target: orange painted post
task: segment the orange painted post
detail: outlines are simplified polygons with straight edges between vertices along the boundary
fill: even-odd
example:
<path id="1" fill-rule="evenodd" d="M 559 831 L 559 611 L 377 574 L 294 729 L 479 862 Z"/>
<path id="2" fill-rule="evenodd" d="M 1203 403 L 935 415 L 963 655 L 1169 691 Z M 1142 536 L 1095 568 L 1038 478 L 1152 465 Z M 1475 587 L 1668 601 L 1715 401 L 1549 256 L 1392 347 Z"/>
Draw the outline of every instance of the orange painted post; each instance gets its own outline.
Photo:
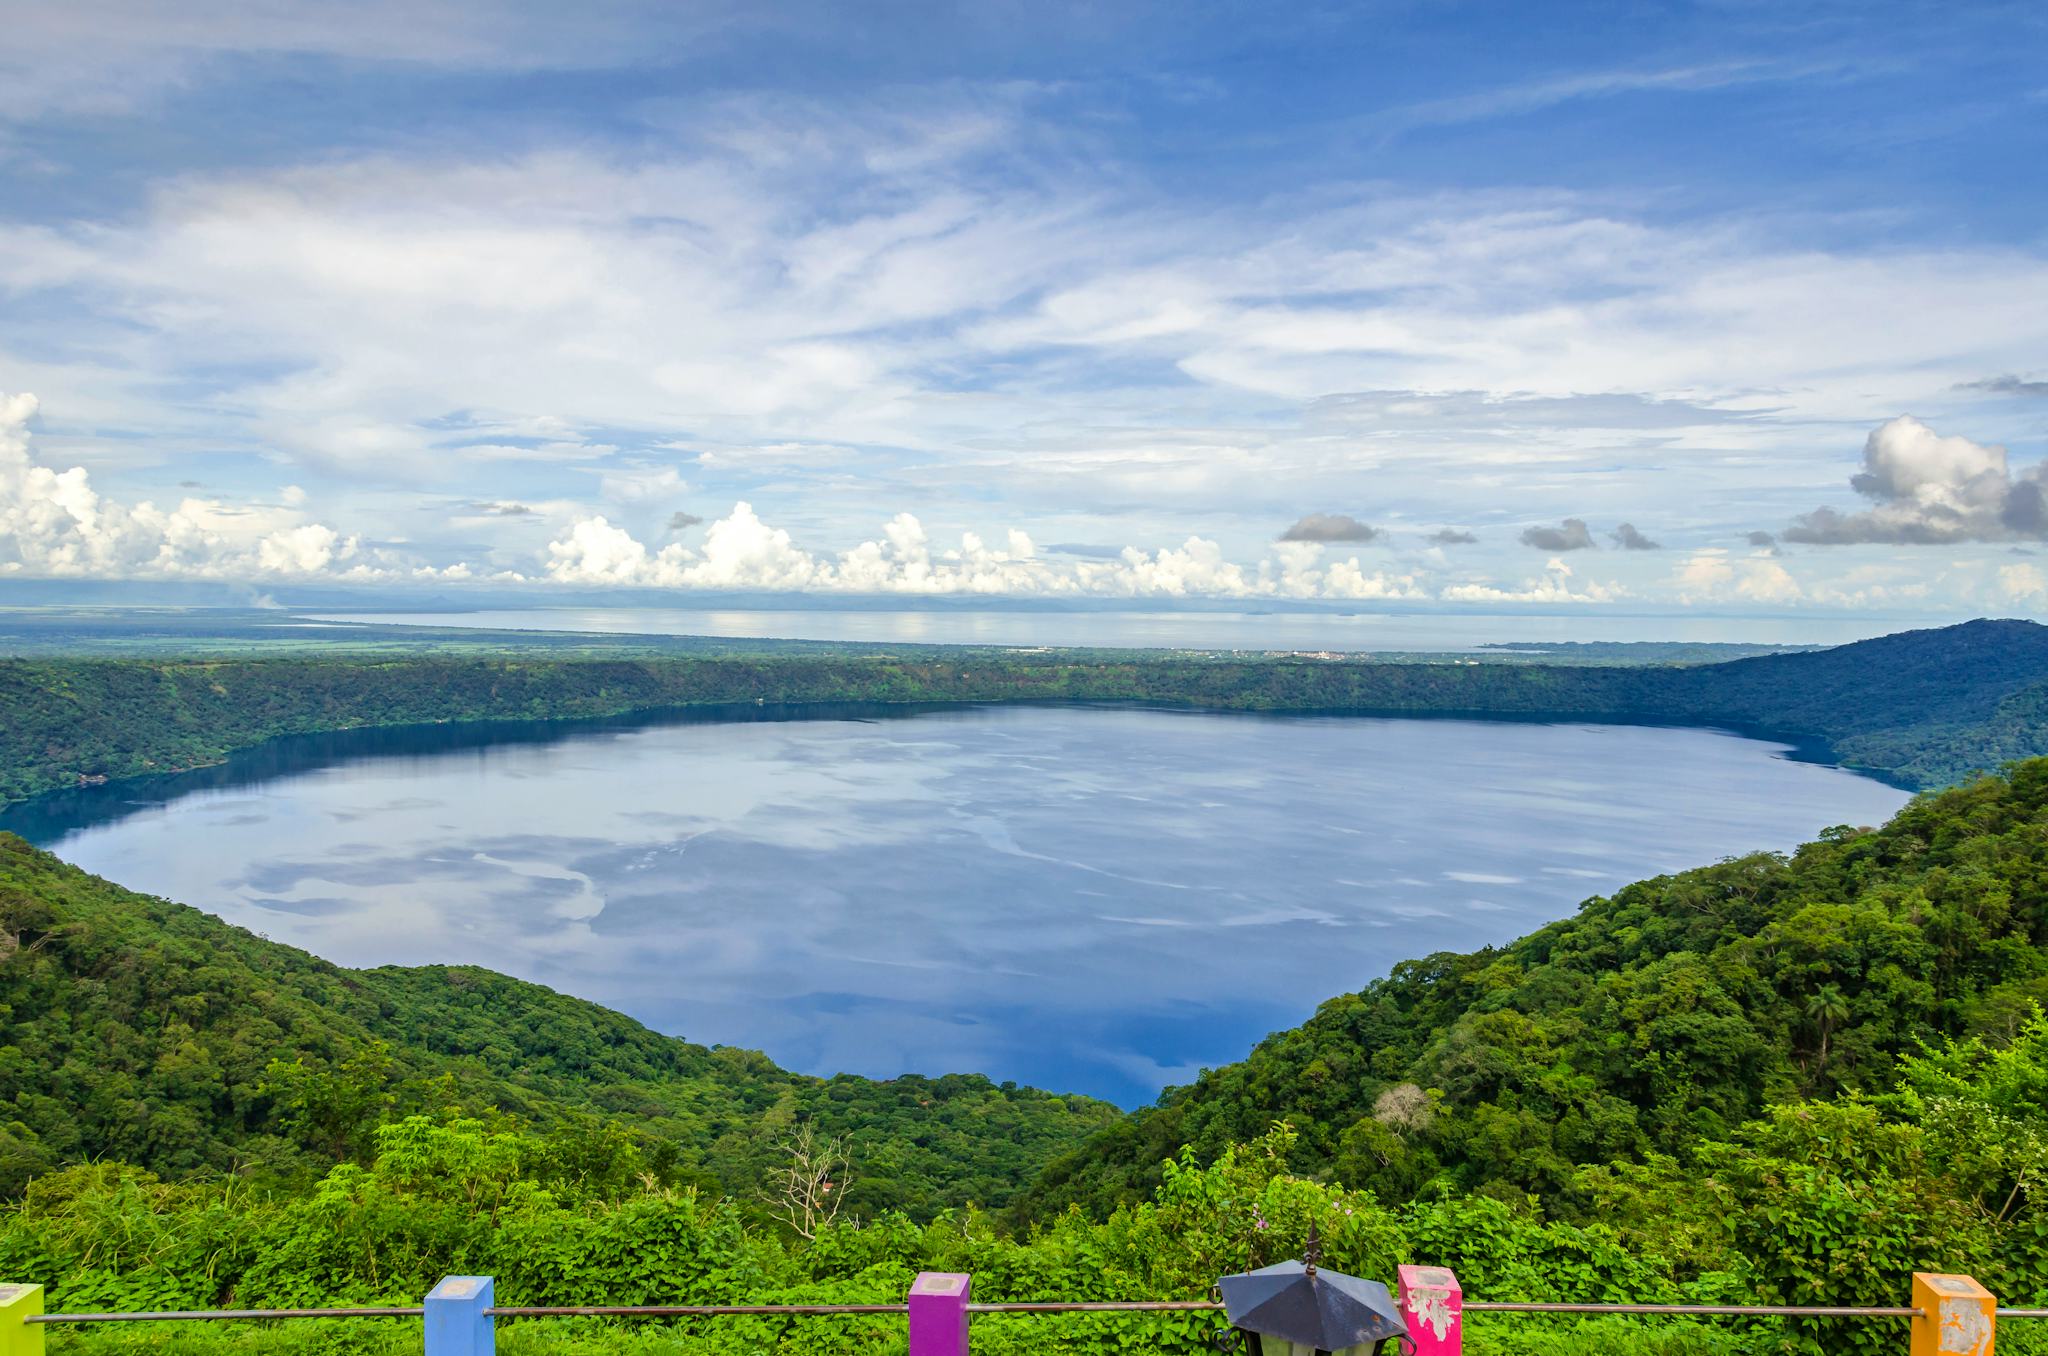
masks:
<path id="1" fill-rule="evenodd" d="M 1408 1332 L 1404 1350 L 1412 1350 L 1416 1356 L 1462 1356 L 1462 1288 L 1450 1268 L 1409 1265 L 1398 1266 L 1399 1304 Z"/>
<path id="2" fill-rule="evenodd" d="M 43 1356 L 45 1345 L 43 1325 L 25 1322 L 31 1315 L 40 1316 L 44 1311 L 43 1291 L 40 1285 L 0 1284 L 0 1356 Z"/>
<path id="3" fill-rule="evenodd" d="M 1987 1289 L 1969 1276 L 1923 1273 L 1914 1273 L 1912 1281 L 1912 1306 L 1922 1311 L 1911 1320 L 1910 1356 L 1993 1356 L 1996 1300 Z"/>

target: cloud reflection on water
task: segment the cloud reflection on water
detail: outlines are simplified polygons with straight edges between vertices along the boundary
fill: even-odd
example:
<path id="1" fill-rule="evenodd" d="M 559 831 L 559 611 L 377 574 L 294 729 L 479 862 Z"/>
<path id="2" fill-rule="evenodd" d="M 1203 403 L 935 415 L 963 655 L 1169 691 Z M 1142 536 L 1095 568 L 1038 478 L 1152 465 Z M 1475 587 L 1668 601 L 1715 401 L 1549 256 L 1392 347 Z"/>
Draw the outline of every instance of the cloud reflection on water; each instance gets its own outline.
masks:
<path id="1" fill-rule="evenodd" d="M 169 797 L 65 832 L 46 821 L 59 853 L 123 884 L 183 900 L 345 964 L 460 962 L 488 965 L 602 1002 L 694 1039 L 763 1048 L 782 1063 L 814 1072 L 975 1071 L 1135 1102 L 1202 1066 L 1239 1057 L 1252 1042 L 1410 957 L 1504 941 L 1569 911 L 1584 894 L 1746 850 L 1789 847 L 1827 824 L 1883 820 L 1906 796 L 1877 782 L 1780 756 L 1781 747 L 1703 730 L 1468 721 L 1228 716 L 1118 709 L 989 708 L 882 721 L 825 720 L 610 728 L 539 742 L 404 754 L 383 731 L 377 755 Z"/>

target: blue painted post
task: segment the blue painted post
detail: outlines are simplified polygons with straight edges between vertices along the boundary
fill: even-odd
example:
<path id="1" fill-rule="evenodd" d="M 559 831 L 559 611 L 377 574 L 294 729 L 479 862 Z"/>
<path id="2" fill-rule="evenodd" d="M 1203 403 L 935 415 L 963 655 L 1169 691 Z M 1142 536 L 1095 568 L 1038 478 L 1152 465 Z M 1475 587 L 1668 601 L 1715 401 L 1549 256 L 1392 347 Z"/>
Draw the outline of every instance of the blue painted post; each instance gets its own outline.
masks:
<path id="1" fill-rule="evenodd" d="M 917 1276 L 907 1295 L 909 1337 L 908 1356 L 969 1356 L 969 1317 L 967 1308 L 972 1277 L 965 1274 L 924 1272 Z"/>
<path id="2" fill-rule="evenodd" d="M 492 1277 L 444 1277 L 424 1299 L 424 1356 L 495 1356 L 494 1321 L 485 1311 L 494 1305 L 494 1285 Z"/>
<path id="3" fill-rule="evenodd" d="M 44 1313 L 43 1291 L 40 1285 L 0 1284 L 0 1356 L 43 1356 L 45 1349 L 44 1329 L 41 1325 L 26 1323 L 27 1317 Z"/>

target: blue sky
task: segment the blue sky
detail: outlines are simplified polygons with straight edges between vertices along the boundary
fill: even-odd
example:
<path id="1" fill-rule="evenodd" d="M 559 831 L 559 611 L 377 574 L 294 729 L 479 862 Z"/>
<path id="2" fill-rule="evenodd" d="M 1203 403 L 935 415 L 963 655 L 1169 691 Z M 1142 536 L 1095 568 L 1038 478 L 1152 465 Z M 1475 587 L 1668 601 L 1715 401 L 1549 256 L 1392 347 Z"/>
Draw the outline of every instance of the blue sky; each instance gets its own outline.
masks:
<path id="1" fill-rule="evenodd" d="M 2037 5 L 586 5 L 2 3 L 0 73 L 0 580 L 68 575 L 489 586 L 1332 599 L 1352 605 L 2033 614 L 2047 609 L 2048 447 L 2048 15 Z"/>

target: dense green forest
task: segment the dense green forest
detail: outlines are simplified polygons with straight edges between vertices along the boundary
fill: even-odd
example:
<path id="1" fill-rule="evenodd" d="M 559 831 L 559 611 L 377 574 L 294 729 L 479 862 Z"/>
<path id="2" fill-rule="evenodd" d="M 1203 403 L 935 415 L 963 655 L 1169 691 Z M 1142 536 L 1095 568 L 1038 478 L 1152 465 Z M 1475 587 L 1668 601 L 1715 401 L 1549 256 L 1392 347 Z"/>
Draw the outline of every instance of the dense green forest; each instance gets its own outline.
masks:
<path id="1" fill-rule="evenodd" d="M 1879 831 L 1836 830 L 1787 859 L 1763 853 L 1632 885 L 1504 948 L 1406 961 L 1360 992 L 1327 1001 L 1306 1025 L 1268 1038 L 1244 1062 L 1208 1072 L 1056 1162 L 1026 1204 L 1041 1216 L 1072 1200 L 1097 1210 L 1142 1196 L 1158 1183 L 1160 1161 L 1187 1143 L 1206 1156 L 1286 1118 L 1302 1128 L 1291 1165 L 1304 1173 L 1333 1174 L 1396 1202 L 1448 1189 L 1515 1199 L 1529 1193 L 1574 1216 L 1597 1208 L 1582 1169 L 1683 1154 L 1782 1103 L 1812 1097 L 1877 1096 L 1893 1088 L 1901 1061 L 1929 1042 L 1971 1035 L 2006 1042 L 2048 993 L 2048 759 L 1910 805 Z"/>
<path id="2" fill-rule="evenodd" d="M 1203 1295 L 1216 1275 L 1298 1253 L 1313 1222 L 1336 1267 L 1383 1277 L 1402 1259 L 1453 1265 L 1475 1298 L 1896 1303 L 1911 1269 L 1969 1271 L 2013 1305 L 2048 1302 L 2048 758 L 1917 800 L 1884 827 L 1841 826 L 1790 856 L 1748 856 L 1629 886 L 1507 947 L 1415 959 L 1138 1114 L 971 1077 L 812 1080 L 746 1052 L 671 1040 L 599 1007 L 473 967 L 346 971 L 174 903 L 127 892 L 0 833 L 0 1279 L 41 1281 L 69 1309 L 414 1301 L 442 1273 L 492 1273 L 504 1302 L 895 1301 L 917 1269 L 971 1270 L 981 1298 L 1131 1299 Z M 1125 700 L 1247 709 L 1364 710 L 1709 721 L 1825 739 L 1836 753 L 1925 785 L 2042 745 L 2048 709 L 2048 627 L 1979 622 L 1828 650 L 1685 668 L 795 655 L 616 660 L 443 657 L 0 662 L 0 757 L 10 793 L 208 763 L 280 734 L 424 721 L 590 716 L 753 701 Z M 1477 1318 L 1475 1349 L 1548 1355 L 1592 1346 L 1646 1353 L 1878 1351 L 1904 1339 L 1883 1324 Z M 512 1325 L 507 1352 L 901 1351 L 900 1320 L 816 1318 L 621 1327 L 593 1321 Z M 394 1352 L 417 1347 L 417 1325 L 54 1332 L 56 1350 Z M 1211 1317 L 1090 1316 L 978 1320 L 977 1352 L 1213 1351 Z M 791 1210 L 791 1166 L 838 1189 L 833 1219 Z M 1999 1333 L 2006 1350 L 2048 1350 L 2048 1335 L 2014 1323 Z"/>
<path id="3" fill-rule="evenodd" d="M 686 707 L 760 703 L 1027 701 L 1145 702 L 1230 710 L 1310 710 L 1727 724 L 1822 742 L 1842 761 L 1918 787 L 1940 787 L 2013 759 L 2048 753 L 2048 626 L 1982 621 L 1817 651 L 1702 665 L 1394 664 L 1344 660 L 1179 658 L 1077 660 L 1052 653 L 589 659 L 490 657 L 304 657 L 231 660 L 0 660 L 0 801 L 63 787 L 206 765 L 280 735 L 423 722 L 594 717 Z"/>
<path id="4" fill-rule="evenodd" d="M 965 1202 L 1002 1203 L 1050 1154 L 1117 1115 L 1109 1104 L 993 1084 L 979 1076 L 813 1079 L 787 1073 L 752 1051 L 708 1048 L 658 1034 L 615 1012 L 492 972 L 463 966 L 345 970 L 182 905 L 125 891 L 0 833 L 0 1194 L 15 1195 L 34 1173 L 84 1158 L 116 1158 L 173 1177 L 232 1170 L 249 1179 L 305 1183 L 338 1162 L 366 1155 L 375 1125 L 392 1114 L 487 1112 L 546 1137 L 566 1173 L 629 1147 L 662 1184 L 750 1197 L 777 1158 L 777 1141 L 800 1119 L 847 1137 L 866 1167 L 846 1206 L 870 1214 L 899 1209 L 921 1218 Z"/>
<path id="5" fill-rule="evenodd" d="M 1199 1297 L 1217 1275 L 1298 1253 L 1313 1222 L 1333 1267 L 1375 1276 L 1410 1258 L 1453 1265 L 1473 1298 L 1898 1304 L 1911 1269 L 1964 1270 L 2014 1305 L 2048 1301 L 2048 951 L 2048 759 L 1913 804 L 1880 830 L 1838 829 L 1789 858 L 1751 857 L 1638 884 L 1510 947 L 1420 960 L 1096 1139 L 1041 1184 L 1032 1220 L 962 1204 L 922 1220 L 882 1206 L 801 1231 L 764 1217 L 760 1185 L 695 1177 L 627 1123 L 550 1123 L 543 1101 L 576 1084 L 618 1088 L 685 1102 L 689 1079 L 591 1074 L 720 1056 L 640 1038 L 631 1024 L 477 972 L 349 973 L 96 881 L 16 842 L 7 843 L 7 1093 L 18 1115 L 44 1099 L 109 1110 L 90 1162 L 42 1171 L 0 1215 L 0 1276 L 41 1280 L 67 1309 L 413 1301 L 442 1273 L 491 1273 L 502 1302 L 894 1301 L 919 1268 L 970 1270 L 982 1299 Z M 1483 1315 L 1471 1319 L 1475 1351 L 1700 1353 L 1897 1350 L 1896 1323 L 1565 1320 Z M 898 1319 L 754 1319 L 633 1328 L 583 1321 L 512 1324 L 507 1352 L 901 1351 Z M 1216 1322 L 1203 1315 L 980 1319 L 977 1352 L 1208 1351 Z M 63 1333 L 59 1350 L 404 1351 L 417 1328 Z M 249 1145 L 249 1164 L 145 1171 L 161 1129 Z M 796 1120 L 831 1116 L 830 1090 L 754 1066 L 764 1089 L 800 1088 Z M 335 1040 L 294 1027 L 293 1004 L 319 1001 L 336 1009 Z M 2009 1352 L 2048 1348 L 2048 1333 L 2012 1321 L 1998 1339 Z M 434 1052 L 400 1045 L 405 1025 L 434 1029 Z M 706 1134 L 725 1092 L 699 1082 Z M 308 1041 L 305 1069 L 261 1055 Z M 143 1004 L 128 969 L 151 976 L 159 996 Z M 588 1029 L 546 1030 L 570 1012 Z"/>

